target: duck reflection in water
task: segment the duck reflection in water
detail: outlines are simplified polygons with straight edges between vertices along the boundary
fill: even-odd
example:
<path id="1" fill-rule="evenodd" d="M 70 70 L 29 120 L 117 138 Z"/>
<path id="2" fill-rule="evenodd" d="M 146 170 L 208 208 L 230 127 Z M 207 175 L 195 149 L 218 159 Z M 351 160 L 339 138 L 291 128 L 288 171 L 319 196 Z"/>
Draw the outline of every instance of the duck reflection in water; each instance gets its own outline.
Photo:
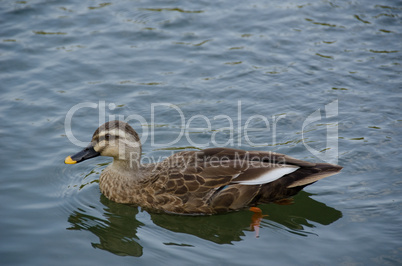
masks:
<path id="1" fill-rule="evenodd" d="M 343 216 L 341 212 L 320 202 L 311 199 L 309 193 L 301 191 L 295 198 L 295 203 L 290 205 L 266 204 L 252 210 L 253 216 L 248 209 L 219 215 L 207 216 L 182 216 L 149 212 L 151 222 L 161 228 L 167 229 L 173 232 L 189 234 L 219 244 L 230 244 L 237 241 L 243 241 L 247 239 L 247 232 L 254 230 L 257 237 L 265 238 L 270 230 L 264 230 L 264 234 L 260 235 L 259 228 L 270 228 L 275 231 L 282 230 L 301 236 L 306 237 L 313 234 L 309 228 L 314 228 L 314 224 L 329 225 Z M 139 230 L 148 226 L 136 219 L 140 208 L 113 202 L 101 195 L 99 207 L 78 208 L 70 214 L 68 221 L 72 225 L 67 229 L 89 231 L 99 238 L 99 243 L 92 243 L 93 247 L 105 250 L 117 255 L 141 257 L 143 253 L 143 248 L 140 244 L 141 240 L 137 235 Z M 176 243 L 160 240 L 166 245 L 193 246 L 192 243 Z M 249 229 L 252 216 L 252 230 Z"/>

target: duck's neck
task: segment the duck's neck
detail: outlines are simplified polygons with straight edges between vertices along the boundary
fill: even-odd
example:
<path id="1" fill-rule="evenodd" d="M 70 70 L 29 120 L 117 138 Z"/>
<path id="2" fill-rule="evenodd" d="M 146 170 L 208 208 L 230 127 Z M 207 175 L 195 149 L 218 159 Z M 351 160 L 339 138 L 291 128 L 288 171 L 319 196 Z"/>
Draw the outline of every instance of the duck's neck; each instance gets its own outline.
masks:
<path id="1" fill-rule="evenodd" d="M 108 198 L 116 202 L 123 203 L 131 203 L 136 202 L 132 197 L 134 187 L 138 186 L 141 176 L 139 172 L 139 166 L 132 164 L 130 168 L 130 161 L 114 159 L 112 164 L 107 167 L 102 173 L 99 180 L 99 184 L 101 192 Z"/>
<path id="2" fill-rule="evenodd" d="M 115 175 L 119 175 L 121 177 L 119 178 L 124 178 L 128 181 L 136 181 L 141 179 L 140 168 L 141 168 L 140 163 L 139 161 L 135 160 L 122 160 L 114 158 L 112 165 L 109 166 L 110 170 L 114 172 Z"/>

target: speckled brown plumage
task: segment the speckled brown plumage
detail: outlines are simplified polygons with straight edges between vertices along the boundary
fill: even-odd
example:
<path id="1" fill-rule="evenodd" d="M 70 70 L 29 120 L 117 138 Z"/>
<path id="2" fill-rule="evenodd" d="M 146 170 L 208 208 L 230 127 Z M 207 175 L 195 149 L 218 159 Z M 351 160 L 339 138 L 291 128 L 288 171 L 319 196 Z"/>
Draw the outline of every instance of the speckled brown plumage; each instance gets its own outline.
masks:
<path id="1" fill-rule="evenodd" d="M 114 162 L 101 173 L 99 185 L 102 193 L 111 200 L 121 203 L 134 204 L 150 210 L 183 214 L 212 214 L 235 210 L 261 203 L 272 202 L 293 196 L 304 187 L 324 177 L 338 173 L 343 168 L 337 165 L 322 163 L 312 163 L 300 160 L 281 154 L 269 152 L 249 151 L 225 148 L 212 148 L 200 151 L 186 151 L 177 153 L 162 162 L 154 164 L 140 165 L 141 144 L 127 147 L 129 142 L 139 142 L 138 136 L 128 124 L 118 121 L 111 121 L 100 127 L 94 134 L 91 144 L 96 153 L 114 157 Z M 287 169 L 288 173 L 270 182 L 259 184 L 253 184 L 260 180 L 262 176 L 271 174 L 282 169 Z M 110 132 L 114 132 L 114 143 L 108 140 Z M 123 145 L 124 151 L 120 152 Z"/>

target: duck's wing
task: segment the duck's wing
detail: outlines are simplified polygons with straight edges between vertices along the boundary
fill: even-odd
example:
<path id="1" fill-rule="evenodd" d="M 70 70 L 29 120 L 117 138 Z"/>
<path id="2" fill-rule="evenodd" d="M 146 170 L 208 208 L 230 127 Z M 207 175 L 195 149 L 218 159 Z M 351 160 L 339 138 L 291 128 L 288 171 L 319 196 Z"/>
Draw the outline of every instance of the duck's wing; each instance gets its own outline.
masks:
<path id="1" fill-rule="evenodd" d="M 259 151 L 248 151 L 225 148 L 212 148 L 197 152 L 198 159 L 204 166 L 204 170 L 213 171 L 215 169 L 224 172 L 237 171 L 238 175 L 234 175 L 230 182 L 245 185 L 263 185 L 280 179 L 286 176 L 286 181 L 282 185 L 288 188 L 303 186 L 313 183 L 325 177 L 338 173 L 342 168 L 341 166 L 327 163 L 314 163 L 301 160 L 280 153 Z"/>
<path id="2" fill-rule="evenodd" d="M 248 185 L 262 185 L 276 180 L 299 169 L 301 165 L 308 165 L 311 163 L 300 161 L 300 166 L 296 164 L 287 164 L 286 160 L 291 158 L 281 154 L 266 152 L 248 151 L 224 148 L 213 148 L 205 150 L 192 152 L 181 152 L 174 155 L 165 160 L 163 168 L 168 169 L 169 180 L 166 186 L 177 195 L 189 191 L 199 191 L 197 190 L 207 191 L 231 184 Z M 292 158 L 293 161 L 299 161 L 295 159 Z"/>
<path id="3" fill-rule="evenodd" d="M 200 206 L 207 204 L 218 212 L 241 208 L 255 202 L 264 202 L 278 199 L 296 194 L 301 188 L 331 174 L 324 175 L 328 171 L 317 164 L 303 161 L 281 154 L 271 152 L 249 151 L 225 148 L 212 148 L 200 151 L 178 153 L 168 159 L 170 163 L 168 179 L 165 185 L 167 191 L 181 197 L 188 206 Z M 342 169 L 333 169 L 338 171 Z"/>

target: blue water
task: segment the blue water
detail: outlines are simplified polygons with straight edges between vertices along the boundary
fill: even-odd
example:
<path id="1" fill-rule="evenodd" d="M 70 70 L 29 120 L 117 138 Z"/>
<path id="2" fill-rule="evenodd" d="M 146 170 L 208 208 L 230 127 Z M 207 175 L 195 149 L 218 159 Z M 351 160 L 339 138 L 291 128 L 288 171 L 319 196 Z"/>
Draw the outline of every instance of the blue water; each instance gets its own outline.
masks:
<path id="1" fill-rule="evenodd" d="M 402 175 L 401 158 L 402 129 L 401 4 L 397 1 L 316 1 L 304 2 L 280 1 L 115 1 L 0 1 L 0 169 L 0 265 L 149 265 L 206 265 L 402 265 Z M 82 143 L 87 143 L 100 122 L 116 118 L 127 119 L 131 115 L 130 124 L 143 136 L 143 160 L 159 160 L 177 151 L 223 146 L 252 150 L 271 150 L 309 161 L 332 161 L 344 167 L 340 174 L 319 181 L 298 194 L 291 205 L 264 204 L 260 206 L 265 216 L 260 224 L 259 239 L 250 227 L 252 213 L 246 210 L 223 215 L 196 217 L 156 214 L 110 201 L 100 193 L 97 181 L 101 172 L 111 160 L 102 156 L 76 165 L 64 165 L 64 158 L 80 150 L 69 134 Z M 76 109 L 85 102 L 88 106 Z"/>

